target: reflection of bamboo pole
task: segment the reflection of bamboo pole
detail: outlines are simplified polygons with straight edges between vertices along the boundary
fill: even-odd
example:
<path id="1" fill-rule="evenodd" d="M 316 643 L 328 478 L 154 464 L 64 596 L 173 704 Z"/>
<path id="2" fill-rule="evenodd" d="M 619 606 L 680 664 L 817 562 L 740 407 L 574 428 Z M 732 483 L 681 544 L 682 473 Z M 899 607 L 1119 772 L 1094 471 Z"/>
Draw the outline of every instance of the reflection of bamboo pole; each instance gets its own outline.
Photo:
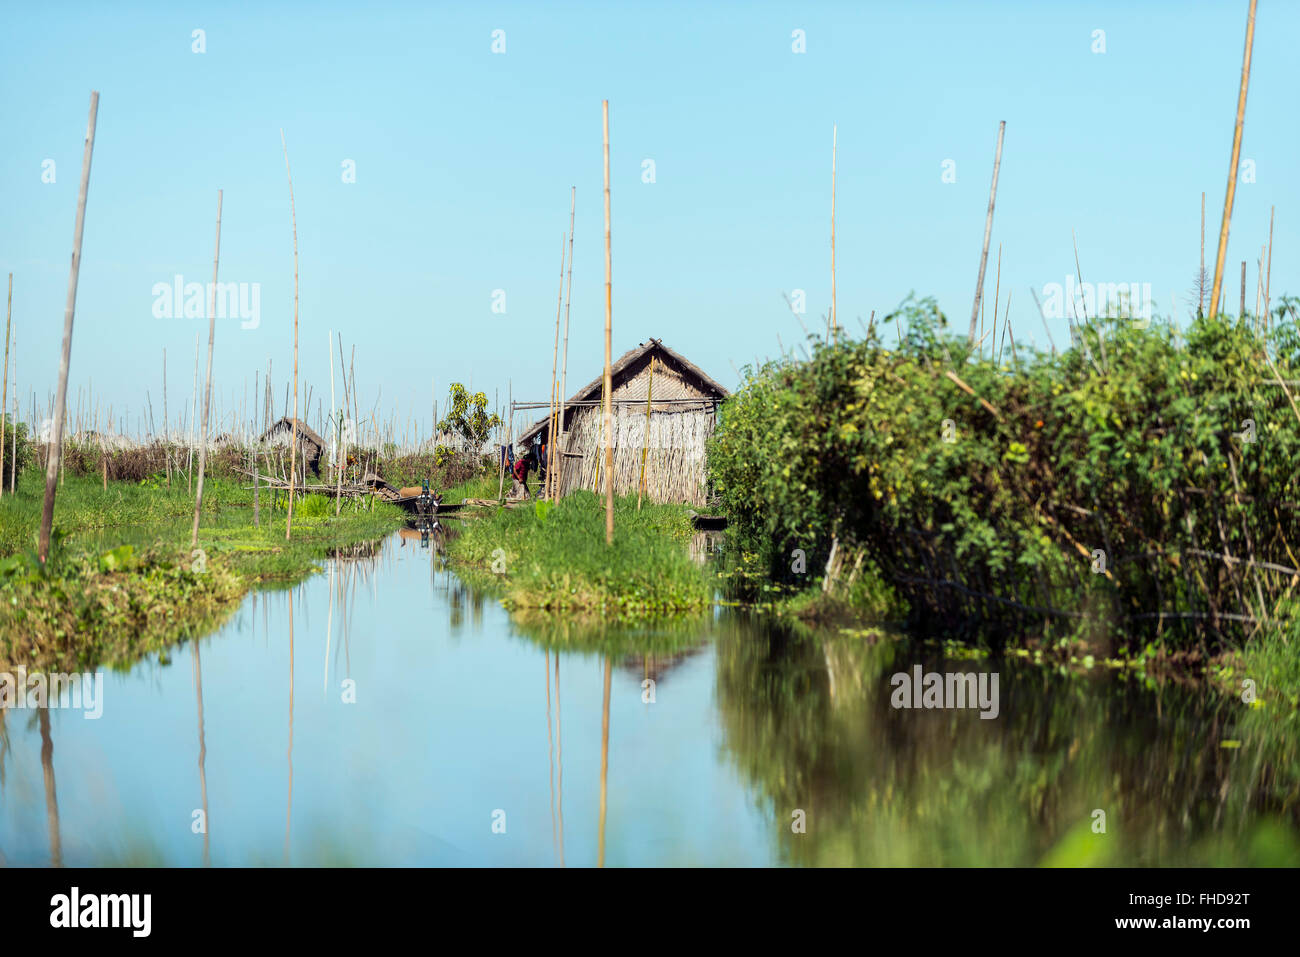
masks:
<path id="1" fill-rule="evenodd" d="M 337 562 L 337 555 L 331 557 L 329 582 L 330 598 L 329 609 L 327 619 L 327 642 L 325 652 L 323 687 L 323 694 L 328 694 L 329 653 L 332 636 L 332 619 L 334 603 L 335 585 L 335 574 Z"/>
<path id="2" fill-rule="evenodd" d="M 558 831 L 559 857 L 560 866 L 564 867 L 563 795 L 562 735 L 560 689 L 560 660 L 558 652 L 555 658 L 556 719 L 556 737 L 558 774 L 557 797 Z"/>
<path id="3" fill-rule="evenodd" d="M 52 528 L 58 470 L 61 457 L 68 376 L 86 204 L 94 141 L 99 94 L 94 90 L 91 97 L 78 202 L 74 230 L 74 242 L 65 310 L 63 340 L 56 401 L 46 463 L 46 484 L 39 535 L 38 556 L 42 566 L 47 561 Z"/>
<path id="4" fill-rule="evenodd" d="M 607 783 L 611 677 L 611 658 L 605 657 L 602 720 L 602 740 L 598 836 L 598 867 L 604 867 L 606 809 L 607 805 Z"/>
<path id="5" fill-rule="evenodd" d="M 1248 88 L 1252 52 L 1257 0 L 1250 0 L 1245 44 L 1230 167 L 1223 211 L 1211 298 L 1210 317 L 1214 318 L 1218 312 L 1230 223 L 1235 197 L 1237 170 L 1240 159 L 1241 142 Z"/>
<path id="6" fill-rule="evenodd" d="M 604 464 L 605 480 L 606 542 L 612 546 L 614 529 L 614 483 L 613 472 L 612 417 L 612 269 L 611 244 L 609 134 L 609 100 L 603 100 L 604 211 L 605 255 L 605 362 L 603 375 L 605 448 Z"/>
<path id="7" fill-rule="evenodd" d="M 637 508 L 640 512 L 642 501 L 642 497 L 645 490 L 645 477 L 651 416 L 652 391 L 653 387 L 653 375 L 655 364 L 655 358 L 652 354 L 650 365 L 648 384 L 646 409 L 645 432 L 643 439 L 643 445 L 640 478 L 638 488 L 638 499 Z"/>
<path id="8" fill-rule="evenodd" d="M 292 796 L 293 772 L 292 754 L 293 748 L 294 673 L 294 630 L 293 589 L 288 591 L 289 623 L 289 715 L 287 761 L 288 771 L 288 783 L 286 813 L 286 825 L 284 845 L 284 864 L 288 866 L 290 843 Z"/>
<path id="9" fill-rule="evenodd" d="M 204 716 L 200 651 L 197 639 L 193 641 L 193 660 L 197 705 L 199 744 L 198 764 L 200 780 L 203 817 L 203 866 L 210 867 L 210 843 L 209 830 L 210 820 L 207 795 L 205 767 L 206 747 L 205 743 Z"/>
<path id="10" fill-rule="evenodd" d="M 544 665 L 546 677 L 547 709 L 549 789 L 551 803 L 550 807 L 552 826 L 553 850 L 558 848 L 557 839 L 555 797 L 555 760 L 553 729 L 551 718 L 551 694 L 550 651 L 546 648 Z"/>
<path id="11" fill-rule="evenodd" d="M 52 867 L 62 867 L 61 839 L 55 777 L 52 760 L 53 748 L 47 704 L 39 709 L 38 718 L 42 743 L 41 755 L 47 810 L 47 819 Z"/>
<path id="12" fill-rule="evenodd" d="M 200 437 L 198 478 L 193 521 L 191 548 L 196 548 L 199 528 L 204 486 L 212 389 L 212 362 L 215 332 L 216 285 L 218 273 L 222 204 L 222 190 L 219 189 L 214 258 L 213 284 L 210 299 L 209 330 L 209 339 L 205 380 L 205 389 Z"/>

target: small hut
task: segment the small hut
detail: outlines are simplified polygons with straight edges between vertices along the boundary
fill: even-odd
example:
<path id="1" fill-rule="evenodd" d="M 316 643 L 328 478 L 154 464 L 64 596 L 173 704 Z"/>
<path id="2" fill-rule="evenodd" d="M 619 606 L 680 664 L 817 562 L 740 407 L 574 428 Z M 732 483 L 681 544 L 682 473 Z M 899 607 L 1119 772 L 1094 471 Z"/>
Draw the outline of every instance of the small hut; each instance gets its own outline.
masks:
<path id="1" fill-rule="evenodd" d="M 297 420 L 298 446 L 298 457 L 299 463 L 304 460 L 315 475 L 319 476 L 320 472 L 319 464 L 326 447 L 325 439 L 300 420 Z M 273 423 L 261 437 L 261 442 L 275 446 L 287 447 L 292 443 L 295 421 L 293 417 L 286 416 Z"/>
<path id="2" fill-rule="evenodd" d="M 650 339 L 618 358 L 612 365 L 614 488 L 616 495 L 638 494 L 644 450 L 646 496 L 650 502 L 681 502 L 703 507 L 706 497 L 705 443 L 716 426 L 717 410 L 729 391 L 692 363 L 657 340 Z M 603 372 L 564 402 L 555 462 L 560 478 L 560 495 L 582 488 L 598 492 L 604 490 Z M 549 443 L 549 415 L 520 435 L 516 443 L 525 448 L 537 437 Z"/>

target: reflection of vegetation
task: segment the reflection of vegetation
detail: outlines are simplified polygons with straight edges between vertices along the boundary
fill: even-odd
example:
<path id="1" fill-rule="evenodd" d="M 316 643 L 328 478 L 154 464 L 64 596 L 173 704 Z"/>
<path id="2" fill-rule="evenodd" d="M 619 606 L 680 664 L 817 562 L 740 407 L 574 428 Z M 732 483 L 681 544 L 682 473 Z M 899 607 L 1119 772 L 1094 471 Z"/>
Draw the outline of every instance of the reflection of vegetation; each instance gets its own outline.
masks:
<path id="1" fill-rule="evenodd" d="M 1277 800 L 1266 787 L 1272 766 L 1267 744 L 1221 747 L 1235 739 L 1242 706 L 1224 699 L 1193 695 L 1176 686 L 1149 688 L 1122 674 L 1086 680 L 1000 660 L 974 664 L 919 654 L 906 643 L 823 638 L 778 627 L 757 635 L 739 619 L 724 619 L 719 647 L 718 699 L 730 754 L 745 776 L 757 784 L 780 833 L 781 855 L 791 863 L 828 865 L 1241 864 L 1300 863 L 1297 803 Z M 997 670 L 1001 675 L 1001 716 L 982 721 L 974 710 L 894 710 L 889 703 L 889 675 L 918 663 L 937 671 Z M 807 834 L 791 833 L 791 814 L 798 808 L 806 813 Z M 1106 834 L 1092 833 L 1096 810 L 1106 814 Z"/>
<path id="2" fill-rule="evenodd" d="M 512 623 L 521 635 L 544 648 L 599 655 L 642 655 L 671 656 L 699 646 L 712 632 L 712 620 L 703 616 L 640 620 L 634 624 L 612 623 L 598 616 L 574 617 L 531 611 L 517 611 L 512 616 Z"/>

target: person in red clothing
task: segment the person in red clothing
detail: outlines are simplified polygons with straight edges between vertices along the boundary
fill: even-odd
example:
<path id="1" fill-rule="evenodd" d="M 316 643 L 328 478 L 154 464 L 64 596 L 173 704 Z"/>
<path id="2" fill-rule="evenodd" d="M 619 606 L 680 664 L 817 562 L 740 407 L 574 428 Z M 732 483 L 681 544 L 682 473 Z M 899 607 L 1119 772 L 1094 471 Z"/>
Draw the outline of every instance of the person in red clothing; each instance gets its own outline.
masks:
<path id="1" fill-rule="evenodd" d="M 538 471 L 539 480 L 544 481 L 546 473 L 545 465 L 547 445 L 543 442 L 536 442 L 530 448 L 528 453 L 516 460 L 513 467 L 514 476 L 524 489 L 526 496 L 528 492 L 527 476 L 530 471 Z M 542 487 L 540 483 L 535 495 L 540 496 Z"/>

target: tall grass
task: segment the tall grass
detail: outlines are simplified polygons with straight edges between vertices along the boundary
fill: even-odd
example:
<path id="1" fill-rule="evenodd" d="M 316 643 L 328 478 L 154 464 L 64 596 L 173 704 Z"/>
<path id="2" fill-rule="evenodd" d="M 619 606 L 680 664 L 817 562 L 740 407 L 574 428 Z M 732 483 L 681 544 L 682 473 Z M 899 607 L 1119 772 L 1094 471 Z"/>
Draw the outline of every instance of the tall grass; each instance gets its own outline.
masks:
<path id="1" fill-rule="evenodd" d="M 518 508 L 500 509 L 490 516 L 466 522 L 462 532 L 447 545 L 453 558 L 476 565 L 497 581 L 507 607 L 564 611 L 587 611 L 623 617 L 672 614 L 702 610 L 711 603 L 715 578 L 711 570 L 694 563 L 687 554 L 687 544 L 693 531 L 687 510 L 683 506 L 649 505 L 637 511 L 634 496 L 616 501 L 614 545 L 604 545 L 604 507 L 594 493 L 578 491 L 554 504 L 540 500 Z"/>

